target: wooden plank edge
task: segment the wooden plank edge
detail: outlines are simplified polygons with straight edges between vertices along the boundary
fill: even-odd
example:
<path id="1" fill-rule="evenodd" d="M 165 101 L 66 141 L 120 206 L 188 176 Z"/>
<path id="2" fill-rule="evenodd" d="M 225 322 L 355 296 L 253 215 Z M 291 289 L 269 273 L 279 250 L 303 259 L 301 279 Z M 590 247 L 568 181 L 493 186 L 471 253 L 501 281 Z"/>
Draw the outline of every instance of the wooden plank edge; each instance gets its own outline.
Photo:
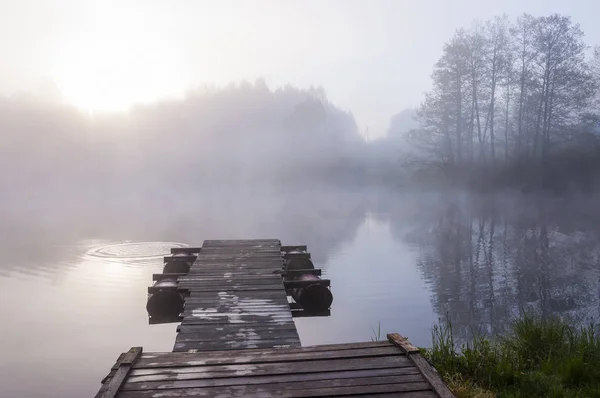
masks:
<path id="1" fill-rule="evenodd" d="M 281 247 L 281 251 L 283 252 L 296 251 L 294 250 L 301 251 L 307 251 L 307 245 L 284 245 L 282 246 Z"/>
<path id="2" fill-rule="evenodd" d="M 183 321 L 185 317 L 179 316 L 178 316 L 167 318 L 153 317 L 149 316 L 149 320 L 148 321 L 150 325 L 158 324 L 173 323 L 179 323 Z"/>
<path id="3" fill-rule="evenodd" d="M 330 310 L 321 311 L 317 312 L 312 311 L 300 310 L 292 310 L 291 313 L 293 318 L 302 317 L 328 317 L 332 314 Z"/>
<path id="4" fill-rule="evenodd" d="M 408 340 L 409 339 L 397 333 L 391 333 L 386 335 L 389 342 L 395 345 L 401 349 L 405 354 L 419 353 L 421 351 L 417 347 L 413 346 Z"/>
<path id="5" fill-rule="evenodd" d="M 450 390 L 442 379 L 437 371 L 424 359 L 420 353 L 416 353 L 411 355 L 407 355 L 408 357 L 415 365 L 421 372 L 436 394 L 441 398 L 456 398 Z"/>
<path id="6" fill-rule="evenodd" d="M 420 371 L 437 395 L 441 398 L 455 398 L 455 397 L 441 378 L 437 371 L 424 359 L 420 353 L 420 350 L 409 342 L 407 338 L 397 333 L 391 333 L 387 335 L 388 341 L 398 347 L 415 365 Z"/>
<path id="7" fill-rule="evenodd" d="M 113 376 L 109 380 L 105 381 L 96 397 L 107 398 L 114 398 L 125 381 L 128 374 L 137 360 L 141 355 L 143 351 L 143 347 L 132 347 L 128 352 L 119 357 L 120 361 Z"/>
<path id="8" fill-rule="evenodd" d="M 177 247 L 175 248 L 171 248 L 170 251 L 171 254 L 186 253 L 188 253 L 193 254 L 198 253 L 201 251 L 201 247 Z"/>

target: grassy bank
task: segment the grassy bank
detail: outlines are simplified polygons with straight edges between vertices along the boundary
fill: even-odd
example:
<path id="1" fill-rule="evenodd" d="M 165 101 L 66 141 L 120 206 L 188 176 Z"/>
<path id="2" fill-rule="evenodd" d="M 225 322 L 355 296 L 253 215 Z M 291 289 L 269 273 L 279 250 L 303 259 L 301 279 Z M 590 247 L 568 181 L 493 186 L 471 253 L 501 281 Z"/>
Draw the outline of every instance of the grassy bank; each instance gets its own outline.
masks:
<path id="1" fill-rule="evenodd" d="M 458 347 L 454 342 L 451 323 L 434 327 L 432 334 L 433 340 L 432 348 L 424 350 L 423 354 L 431 361 L 458 398 L 519 397 L 571 397 L 600 398 L 600 337 L 597 326 L 591 324 L 586 327 L 572 327 L 567 322 L 557 319 L 543 319 L 539 316 L 527 313 L 512 322 L 510 332 L 493 340 L 480 336 L 473 336 L 472 342 Z"/>

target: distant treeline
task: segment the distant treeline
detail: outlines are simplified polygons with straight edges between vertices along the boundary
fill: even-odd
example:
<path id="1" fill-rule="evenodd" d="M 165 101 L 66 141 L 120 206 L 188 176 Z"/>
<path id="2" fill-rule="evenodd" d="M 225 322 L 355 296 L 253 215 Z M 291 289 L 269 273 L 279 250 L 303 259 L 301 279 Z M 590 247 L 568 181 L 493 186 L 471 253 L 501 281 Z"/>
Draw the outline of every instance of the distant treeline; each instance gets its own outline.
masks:
<path id="1" fill-rule="evenodd" d="M 433 87 L 426 96 L 416 115 L 421 126 L 408 134 L 409 142 L 415 146 L 406 160 L 431 177 L 466 183 L 482 189 L 510 186 L 528 189 L 544 189 L 562 190 L 571 187 L 594 189 L 600 169 L 600 115 L 598 90 L 600 78 L 600 48 L 596 46 L 591 57 L 587 57 L 589 48 L 583 41 L 583 31 L 568 17 L 557 15 L 535 17 L 525 14 L 513 21 L 504 16 L 481 23 L 476 23 L 468 29 L 459 29 L 445 45 L 441 57 L 435 65 L 432 76 Z"/>
<path id="2" fill-rule="evenodd" d="M 242 83 L 220 88 L 203 88 L 189 93 L 186 98 L 137 107 L 126 113 L 89 115 L 69 106 L 26 99 L 0 98 L 0 167 L 0 183 L 9 187 L 8 192 L 72 189 L 103 195 L 123 190 L 156 189 L 170 185 L 182 186 L 195 191 L 203 181 L 204 187 L 274 181 L 286 183 L 292 179 L 299 180 L 350 172 L 365 143 L 358 133 L 354 117 L 331 104 L 321 88 L 303 90 L 288 86 L 271 91 L 261 79 L 254 84 Z"/>

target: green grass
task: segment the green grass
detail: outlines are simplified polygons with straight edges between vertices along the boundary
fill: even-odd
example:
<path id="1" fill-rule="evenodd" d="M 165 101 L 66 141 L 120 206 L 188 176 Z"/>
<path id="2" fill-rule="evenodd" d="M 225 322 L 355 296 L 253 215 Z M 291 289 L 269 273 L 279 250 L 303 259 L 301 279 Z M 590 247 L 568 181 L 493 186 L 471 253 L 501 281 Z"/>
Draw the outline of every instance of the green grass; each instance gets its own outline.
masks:
<path id="1" fill-rule="evenodd" d="M 523 313 L 510 324 L 510 330 L 507 334 L 490 339 L 481 335 L 475 334 L 469 343 L 457 347 L 450 322 L 434 326 L 432 333 L 432 348 L 424 350 L 423 354 L 432 362 L 457 397 L 471 398 L 504 397 L 571 397 L 600 398 L 600 337 L 598 327 L 593 324 L 583 327 L 574 327 L 559 319 L 544 319 L 534 313 Z"/>
<path id="2" fill-rule="evenodd" d="M 371 339 L 373 342 L 377 342 L 381 341 L 381 321 L 380 323 L 379 321 L 378 326 L 376 331 L 373 327 L 372 329 L 373 335 L 372 333 Z"/>

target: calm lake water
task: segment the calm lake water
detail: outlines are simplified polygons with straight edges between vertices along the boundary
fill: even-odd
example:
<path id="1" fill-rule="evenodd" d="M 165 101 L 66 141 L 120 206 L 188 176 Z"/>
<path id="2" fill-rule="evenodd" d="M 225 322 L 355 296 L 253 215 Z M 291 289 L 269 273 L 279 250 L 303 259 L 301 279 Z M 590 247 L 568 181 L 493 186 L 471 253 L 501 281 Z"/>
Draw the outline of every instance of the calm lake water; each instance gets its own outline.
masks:
<path id="1" fill-rule="evenodd" d="M 176 196 L 160 194 L 102 200 L 46 196 L 23 203 L 14 200 L 1 212 L 0 247 L 4 257 L 0 270 L 0 304 L 1 328 L 0 397 L 91 397 L 119 354 L 133 346 L 143 346 L 145 351 L 171 351 L 174 342 L 176 324 L 149 325 L 145 309 L 147 286 L 151 284 L 151 273 L 161 272 L 161 259 L 174 245 L 200 245 L 204 239 L 280 238 L 284 244 L 307 244 L 314 260 L 331 281 L 334 298 L 331 318 L 298 318 L 296 322 L 303 345 L 371 340 L 380 326 L 381 334 L 399 332 L 421 347 L 430 345 L 430 329 L 441 317 L 451 317 L 459 340 L 468 338 L 471 328 L 498 334 L 520 308 L 532 307 L 543 313 L 568 316 L 578 323 L 600 318 L 600 221 L 598 197 L 551 198 L 510 195 L 468 195 L 461 193 L 406 193 L 381 190 L 316 188 L 299 190 L 233 190 Z"/>

